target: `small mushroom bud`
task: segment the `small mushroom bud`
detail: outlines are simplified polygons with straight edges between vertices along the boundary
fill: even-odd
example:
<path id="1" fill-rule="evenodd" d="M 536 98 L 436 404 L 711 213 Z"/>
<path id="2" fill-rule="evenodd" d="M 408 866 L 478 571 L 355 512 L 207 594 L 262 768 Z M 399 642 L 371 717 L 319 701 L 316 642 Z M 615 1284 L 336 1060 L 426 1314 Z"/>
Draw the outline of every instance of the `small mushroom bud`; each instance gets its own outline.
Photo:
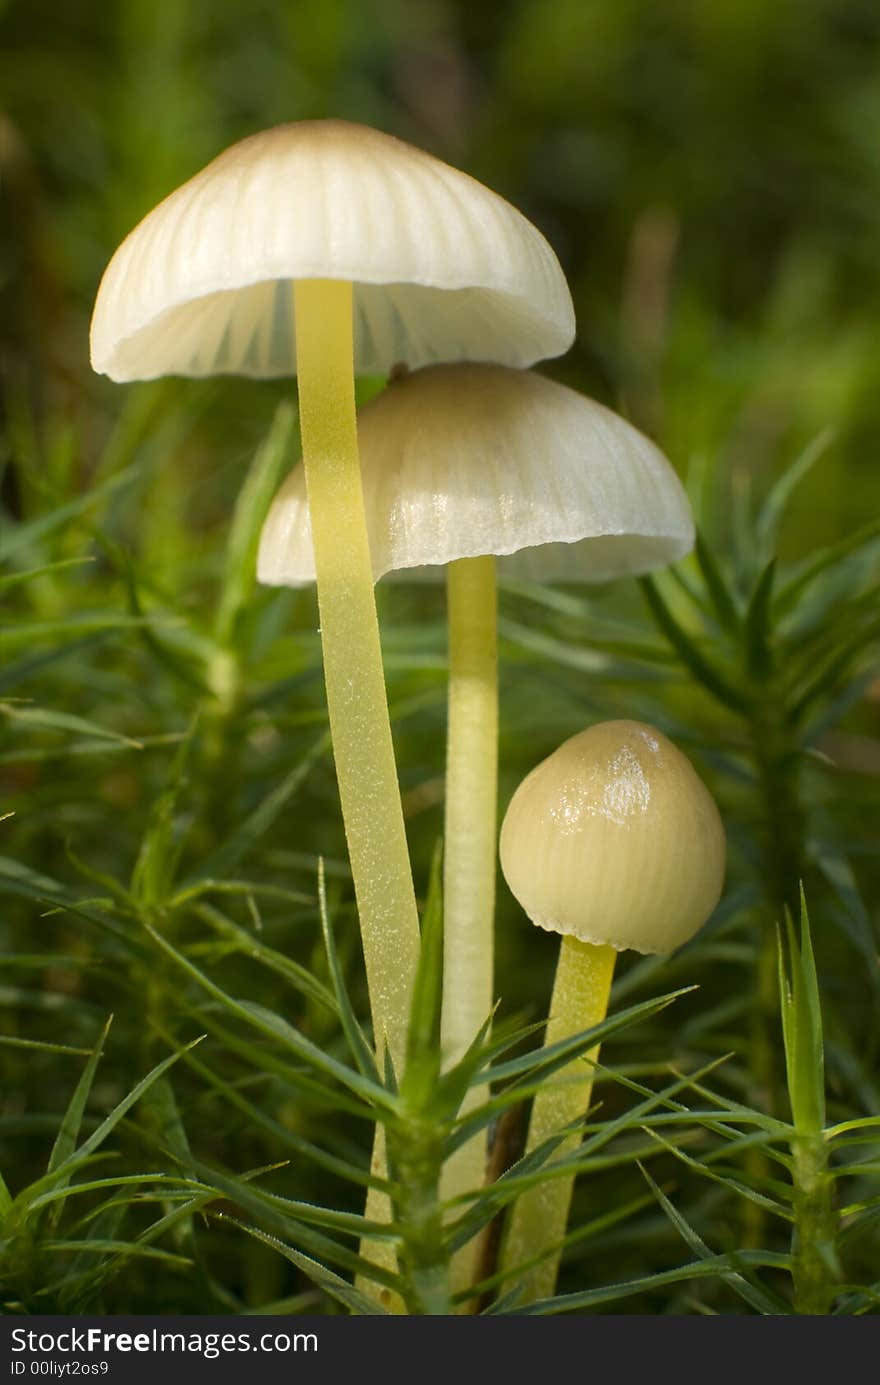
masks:
<path id="1" fill-rule="evenodd" d="M 512 798 L 503 824 L 500 847 L 502 868 L 509 887 L 533 923 L 592 944 L 649 953 L 669 952 L 689 939 L 704 923 L 720 897 L 726 846 L 717 806 L 685 755 L 654 727 L 623 719 L 595 725 L 569 739 L 527 776 Z"/>
<path id="2" fill-rule="evenodd" d="M 669 952 L 689 939 L 709 917 L 722 892 L 725 855 L 724 831 L 716 805 L 686 757 L 660 731 L 639 722 L 619 720 L 595 725 L 566 741 L 526 777 L 513 796 L 501 829 L 501 866 L 510 889 L 535 925 L 563 934 L 545 1041 L 549 1045 L 600 1024 L 606 1015 L 616 953 L 628 947 L 643 953 Z M 573 1178 L 561 1177 L 536 1185 L 515 1202 L 504 1250 L 504 1267 L 512 1274 L 520 1264 L 543 1256 L 519 1280 L 527 1303 L 553 1294 L 573 1188 Z M 533 1103 L 526 1149 L 527 1154 L 586 1114 L 590 1099 L 596 1049 L 562 1069 L 560 1084 L 543 1088 Z M 570 1135 L 560 1145 L 556 1156 L 571 1154 L 581 1136 Z"/>

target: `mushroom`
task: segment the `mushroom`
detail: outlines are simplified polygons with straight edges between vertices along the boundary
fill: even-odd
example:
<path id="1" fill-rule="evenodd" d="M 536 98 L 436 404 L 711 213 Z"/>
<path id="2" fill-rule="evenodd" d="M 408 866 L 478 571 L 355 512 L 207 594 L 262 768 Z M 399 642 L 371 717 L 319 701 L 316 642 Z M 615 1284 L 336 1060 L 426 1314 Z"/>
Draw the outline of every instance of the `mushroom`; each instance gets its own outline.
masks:
<path id="1" fill-rule="evenodd" d="M 716 804 L 685 755 L 658 730 L 633 720 L 599 723 L 570 738 L 526 776 L 513 795 L 500 832 L 500 859 L 508 886 L 534 924 L 563 935 L 544 1043 L 552 1044 L 600 1024 L 605 1017 L 617 952 L 666 953 L 690 939 L 711 914 L 723 890 L 725 836 Z M 513 1207 L 503 1253 L 503 1266 L 511 1275 L 519 1265 L 541 1255 L 519 1280 L 527 1303 L 553 1294 L 574 1182 L 573 1176 L 544 1181 L 520 1196 Z M 528 1154 L 587 1114 L 598 1047 L 563 1070 L 560 1083 L 544 1087 L 534 1099 L 526 1147 Z M 556 1153 L 569 1155 L 579 1144 L 580 1134 L 569 1134 Z"/>
<path id="2" fill-rule="evenodd" d="M 459 1057 L 486 1019 L 493 1003 L 491 926 L 495 868 L 495 733 L 497 696 L 495 658 L 495 556 L 502 572 L 547 580 L 601 582 L 667 565 L 690 551 L 694 526 L 687 498 L 670 464 L 649 440 L 604 406 L 536 373 L 474 364 L 432 367 L 399 378 L 360 411 L 358 427 L 366 518 L 374 579 L 388 573 L 421 581 L 447 578 L 449 597 L 450 703 L 446 811 L 444 1049 L 450 1060 Z M 316 573 L 304 469 L 292 470 L 273 502 L 262 531 L 258 559 L 258 580 L 271 585 L 299 586 L 314 583 Z"/>
<path id="3" fill-rule="evenodd" d="M 649 440 L 601 404 L 538 374 L 482 364 L 431 367 L 399 378 L 359 413 L 359 434 L 365 502 L 374 578 L 387 573 L 418 579 L 447 577 L 450 663 L 444 878 L 445 936 L 443 1047 L 448 1063 L 461 1056 L 489 1014 L 493 1003 L 493 922 L 496 848 L 496 554 L 503 572 L 564 581 L 603 581 L 656 568 L 682 557 L 693 544 L 693 521 L 685 492 L 668 462 Z M 297 467 L 284 482 L 263 525 L 257 575 L 264 583 L 297 586 L 316 580 L 303 469 Z M 477 1137 L 454 1155 L 444 1189 L 449 1196 L 480 1186 L 485 1160 L 485 1137 Z"/>
<path id="4" fill-rule="evenodd" d="M 118 381 L 231 373 L 263 378 L 297 374 L 304 462 L 313 532 L 327 699 L 340 796 L 359 914 L 376 1042 L 402 1067 L 418 944 L 418 923 L 388 716 L 358 461 L 353 373 L 387 373 L 399 361 L 415 368 L 433 360 L 489 358 L 520 367 L 567 350 L 575 334 L 571 299 L 557 259 L 540 233 L 515 208 L 468 176 L 380 131 L 335 120 L 287 124 L 241 140 L 150 212 L 115 252 L 98 291 L 91 331 L 92 367 Z"/>

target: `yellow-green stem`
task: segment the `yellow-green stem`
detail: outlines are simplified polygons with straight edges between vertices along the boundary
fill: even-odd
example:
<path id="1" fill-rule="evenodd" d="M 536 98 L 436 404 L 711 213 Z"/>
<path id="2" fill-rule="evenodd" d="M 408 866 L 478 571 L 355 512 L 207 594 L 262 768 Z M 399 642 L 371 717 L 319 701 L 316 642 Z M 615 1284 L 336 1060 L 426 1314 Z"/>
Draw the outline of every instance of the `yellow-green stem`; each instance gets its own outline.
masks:
<path id="1" fill-rule="evenodd" d="M 494 556 L 456 560 L 447 566 L 449 673 L 444 853 L 444 981 L 441 1037 L 445 1064 L 450 1065 L 463 1055 L 490 1013 L 493 1002 L 493 935 L 497 842 L 497 592 Z M 459 1149 L 444 1166 L 440 1193 L 445 1200 L 480 1188 L 485 1180 L 488 1132 L 483 1131 Z M 477 1237 L 457 1253 L 450 1270 L 453 1291 L 473 1283 L 480 1243 Z M 462 1106 L 465 1112 L 484 1098 L 475 1090 Z"/>
<path id="2" fill-rule="evenodd" d="M 340 798 L 360 923 L 376 1046 L 386 1043 L 397 1068 L 402 1069 L 419 940 L 418 921 L 388 713 L 359 464 L 354 394 L 351 284 L 336 281 L 306 280 L 295 283 L 298 385 L 303 454 L 314 549 L 327 701 Z"/>
<path id="3" fill-rule="evenodd" d="M 548 1256 L 514 1281 L 522 1289 L 521 1303 L 530 1303 L 553 1295 L 573 1190 L 573 1178 L 561 1177 L 546 1181 L 522 1195 L 514 1205 L 503 1254 L 503 1268 L 510 1273 L 519 1264 L 554 1248 Z M 616 953 L 611 947 L 587 944 L 566 936 L 562 942 L 544 1044 L 552 1044 L 600 1023 L 606 1016 Z M 592 1062 L 597 1058 L 599 1047 L 565 1067 L 534 1099 L 525 1152 L 531 1152 L 558 1131 L 583 1117 L 588 1109 L 593 1082 Z M 551 1157 L 554 1161 L 576 1149 L 582 1136 L 575 1134 L 568 1137 Z"/>
<path id="4" fill-rule="evenodd" d="M 327 702 L 339 791 L 360 924 L 375 1039 L 380 1056 L 387 1047 L 398 1073 L 402 1072 L 419 943 L 418 920 L 388 713 L 359 463 L 354 393 L 352 284 L 326 280 L 302 280 L 294 285 L 301 437 L 314 550 Z M 388 1200 L 370 1192 L 367 1215 L 377 1218 L 388 1217 Z M 376 1257 L 388 1262 L 387 1248 Z"/>

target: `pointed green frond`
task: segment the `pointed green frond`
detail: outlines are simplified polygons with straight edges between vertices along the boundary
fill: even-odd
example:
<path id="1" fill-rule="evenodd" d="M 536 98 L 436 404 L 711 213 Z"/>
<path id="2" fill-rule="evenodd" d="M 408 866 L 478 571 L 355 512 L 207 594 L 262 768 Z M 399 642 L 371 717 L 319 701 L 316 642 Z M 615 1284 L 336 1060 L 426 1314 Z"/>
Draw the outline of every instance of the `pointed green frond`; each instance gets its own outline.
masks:
<path id="1" fill-rule="evenodd" d="M 127 1113 L 160 1077 L 181 1058 L 186 1051 L 201 1042 L 200 1036 L 160 1062 L 119 1101 L 110 1113 L 81 1145 L 63 1154 L 48 1172 L 17 1195 L 14 1204 L 17 1214 L 24 1219 L 38 1196 L 47 1190 L 57 1188 L 70 1179 L 72 1173 L 87 1163 L 91 1155 L 98 1149 Z M 74 1101 L 81 1090 L 78 1086 Z M 64 1149 L 68 1147 L 69 1142 L 66 1138 Z"/>
<path id="2" fill-rule="evenodd" d="M 676 618 L 662 595 L 656 582 L 650 577 L 642 576 L 638 580 L 649 608 L 656 622 L 686 667 L 699 683 L 703 685 L 709 693 L 724 705 L 741 714 L 747 714 L 748 702 L 744 696 L 708 658 Z"/>
<path id="3" fill-rule="evenodd" d="M 790 501 L 796 489 L 828 451 L 837 436 L 837 430 L 828 426 L 820 432 L 776 479 L 767 494 L 757 514 L 755 525 L 757 543 L 762 552 L 767 552 L 776 545 L 781 524 Z"/>
<path id="4" fill-rule="evenodd" d="M 84 1112 L 113 1018 L 110 1015 L 92 1052 L 74 1091 L 50 1154 L 46 1173 L 52 1174 L 63 1163 L 71 1157 L 76 1147 Z M 59 1203 L 50 1215 L 49 1226 L 55 1228 L 63 1206 Z M 68 1186 L 69 1179 L 64 1179 L 55 1187 L 62 1190 Z"/>
<path id="5" fill-rule="evenodd" d="M 698 532 L 695 545 L 695 556 L 709 596 L 722 627 L 735 635 L 739 632 L 741 625 L 741 616 L 733 594 L 723 576 L 712 550 L 711 546 L 702 534 Z"/>
<path id="6" fill-rule="evenodd" d="M 788 1256 L 770 1251 L 744 1250 L 700 1259 L 675 1269 L 576 1293 L 565 1294 L 526 1305 L 513 1307 L 509 1310 L 525 1315 L 546 1316 L 569 1312 L 575 1312 L 621 1301 L 636 1294 L 665 1288 L 669 1285 L 701 1280 L 722 1278 L 731 1272 L 743 1273 L 747 1269 L 757 1268 L 788 1269 L 790 1262 Z"/>
<path id="7" fill-rule="evenodd" d="M 746 667 L 751 678 L 758 680 L 766 679 L 770 673 L 773 663 L 772 613 L 771 608 L 772 596 L 777 564 L 774 557 L 767 563 L 754 588 L 747 608 L 744 625 L 744 638 Z"/>
<path id="8" fill-rule="evenodd" d="M 330 976 L 337 1009 L 350 1052 L 361 1074 L 378 1084 L 378 1073 L 373 1053 L 353 1010 L 341 966 L 334 937 L 327 900 L 324 862 L 322 857 L 318 863 L 318 894 L 321 925 Z"/>
<path id="9" fill-rule="evenodd" d="M 428 1107 L 440 1077 L 441 1059 L 440 1029 L 443 980 L 443 934 L 442 847 L 438 841 L 433 854 L 427 899 L 421 922 L 419 959 L 413 989 L 408 1031 L 406 1065 L 400 1088 L 401 1099 L 408 1112 L 421 1113 Z"/>
<path id="10" fill-rule="evenodd" d="M 745 1276 L 740 1272 L 723 1274 L 724 1280 L 742 1298 L 760 1313 L 771 1315 L 789 1312 L 787 1305 L 758 1282 L 754 1276 Z M 716 1255 L 675 1207 L 643 1166 L 641 1170 L 654 1196 L 671 1222 L 690 1249 L 704 1262 L 712 1261 Z"/>
<path id="11" fill-rule="evenodd" d="M 786 918 L 787 949 L 779 939 L 779 987 L 789 1095 L 795 1127 L 801 1135 L 816 1135 L 823 1129 L 825 1121 L 825 1086 L 823 1032 L 820 998 L 805 897 L 801 891 L 800 941 L 798 941 L 790 917 Z M 788 968 L 785 961 L 786 950 L 788 955 Z"/>
<path id="12" fill-rule="evenodd" d="M 303 1273 L 318 1287 L 355 1315 L 386 1316 L 385 1310 L 373 1299 L 366 1296 L 321 1263 L 286 1244 L 278 1238 L 236 1219 L 224 1215 L 223 1220 L 236 1226 L 249 1236 L 278 1253 Z"/>

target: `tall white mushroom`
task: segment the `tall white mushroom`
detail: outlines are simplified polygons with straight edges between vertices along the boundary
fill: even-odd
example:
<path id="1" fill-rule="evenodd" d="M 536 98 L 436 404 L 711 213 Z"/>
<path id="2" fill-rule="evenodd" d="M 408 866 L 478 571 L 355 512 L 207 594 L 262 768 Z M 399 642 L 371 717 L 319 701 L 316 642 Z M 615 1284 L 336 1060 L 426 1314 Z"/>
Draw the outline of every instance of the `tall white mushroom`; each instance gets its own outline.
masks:
<path id="1" fill-rule="evenodd" d="M 374 578 L 389 573 L 416 578 L 447 577 L 450 665 L 444 875 L 445 927 L 443 1042 L 447 1062 L 460 1057 L 490 1013 L 493 1002 L 493 926 L 496 838 L 497 679 L 496 666 L 496 556 L 503 571 L 551 580 L 589 582 L 646 572 L 680 558 L 693 546 L 693 522 L 687 498 L 671 466 L 651 442 L 608 408 L 538 374 L 489 365 L 435 366 L 398 379 L 359 413 L 359 434 L 366 513 Z M 269 512 L 261 538 L 257 574 L 264 583 L 297 586 L 315 581 L 315 566 L 303 468 L 296 468 L 283 484 Z M 483 1181 L 486 1139 L 477 1137 L 452 1157 L 443 1188 L 448 1196 L 473 1190 Z"/>
<path id="2" fill-rule="evenodd" d="M 234 144 L 149 213 L 116 251 L 99 288 L 91 330 L 92 366 L 118 382 L 178 375 L 298 376 L 302 442 L 313 533 L 328 706 L 340 795 L 359 913 L 376 1040 L 402 1065 L 418 943 L 418 924 L 386 702 L 359 469 L 352 374 L 387 372 L 400 361 L 414 368 L 436 360 L 492 359 L 520 367 L 567 350 L 575 332 L 570 294 L 555 256 L 542 235 L 508 203 L 462 172 L 382 132 L 330 119 L 283 125 Z"/>

